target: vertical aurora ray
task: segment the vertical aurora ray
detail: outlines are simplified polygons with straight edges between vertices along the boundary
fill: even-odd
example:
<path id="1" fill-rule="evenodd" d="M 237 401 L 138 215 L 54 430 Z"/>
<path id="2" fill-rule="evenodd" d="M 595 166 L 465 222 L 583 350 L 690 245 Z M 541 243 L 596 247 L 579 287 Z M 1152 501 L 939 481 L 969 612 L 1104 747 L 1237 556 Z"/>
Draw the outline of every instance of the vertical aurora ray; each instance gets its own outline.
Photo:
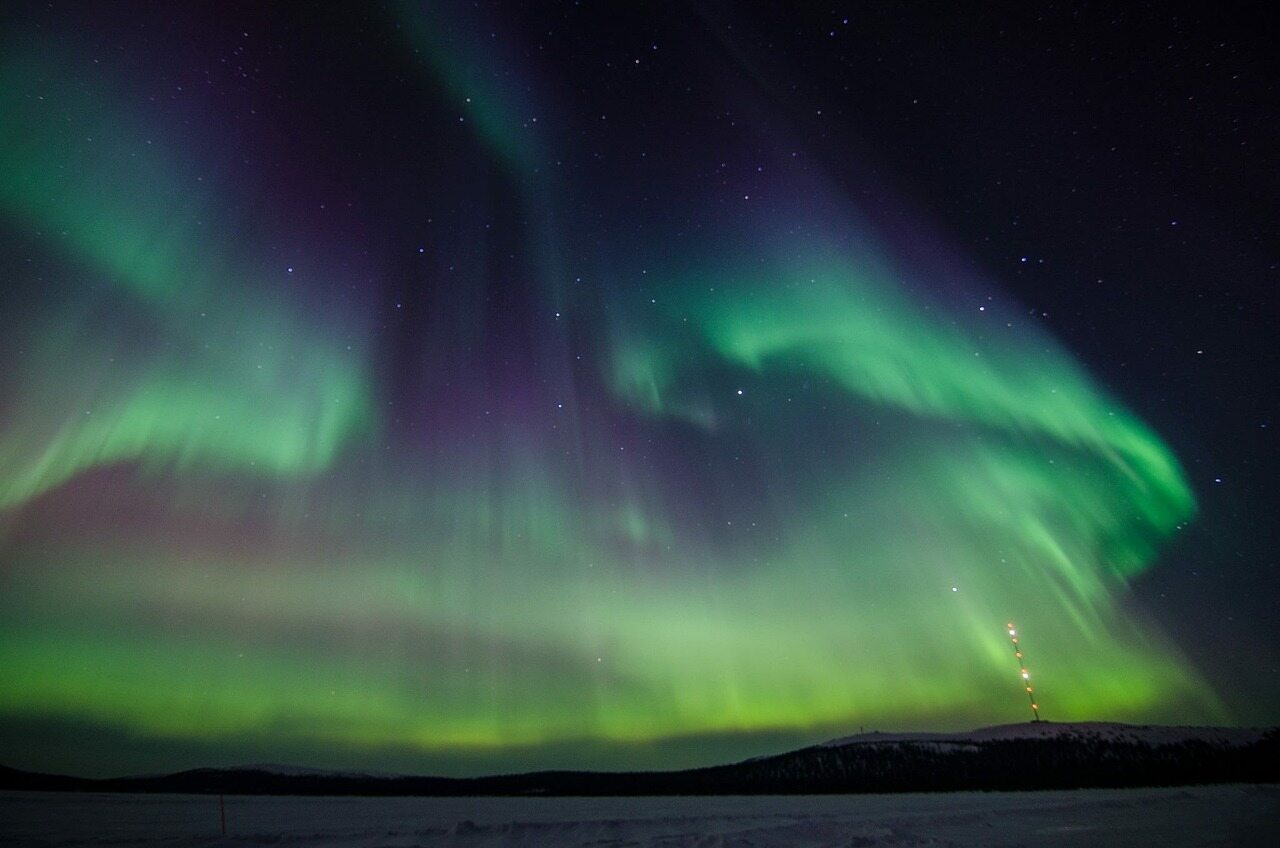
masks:
<path id="1" fill-rule="evenodd" d="M 456 102 L 477 128 L 455 151 L 458 163 L 495 162 L 448 185 L 411 184 L 405 195 L 429 197 L 440 235 L 402 250 L 439 264 L 412 272 L 363 244 L 326 246 L 369 257 L 367 269 L 291 275 L 271 248 L 299 227 L 216 166 L 186 133 L 137 107 L 129 83 L 79 72 L 75 54 L 55 62 L 13 52 L 0 69 L 0 236 L 36 258 L 47 280 L 7 259 L 3 353 L 12 366 L 0 389 L 0 721 L 49 720 L 155 739 L 198 742 L 235 759 L 303 758 L 319 766 L 385 762 L 460 772 L 518 767 L 677 765 L 705 760 L 696 746 L 674 754 L 670 740 L 727 738 L 719 757 L 756 754 L 752 739 L 811 740 L 858 725 L 947 726 L 1022 719 L 1026 702 L 1008 680 L 1007 619 L 1035 633 L 1037 673 L 1053 719 L 1223 717 L 1226 711 L 1195 670 L 1129 602 L 1128 589 L 1196 508 L 1178 461 L 1152 430 L 1097 385 L 1063 348 L 998 299 L 969 299 L 978 283 L 935 273 L 827 189 L 793 189 L 771 212 L 725 212 L 702 196 L 672 201 L 672 218 L 706 219 L 695 244 L 661 225 L 631 227 L 589 175 L 548 177 L 553 151 L 574 148 L 584 116 L 537 91 L 510 56 L 489 54 L 464 8 L 407 5 L 395 18 L 406 63 Z M 495 172 L 518 201 L 491 205 L 474 187 Z M 406 328 L 367 314 L 384 294 L 390 310 L 410 306 Z"/>

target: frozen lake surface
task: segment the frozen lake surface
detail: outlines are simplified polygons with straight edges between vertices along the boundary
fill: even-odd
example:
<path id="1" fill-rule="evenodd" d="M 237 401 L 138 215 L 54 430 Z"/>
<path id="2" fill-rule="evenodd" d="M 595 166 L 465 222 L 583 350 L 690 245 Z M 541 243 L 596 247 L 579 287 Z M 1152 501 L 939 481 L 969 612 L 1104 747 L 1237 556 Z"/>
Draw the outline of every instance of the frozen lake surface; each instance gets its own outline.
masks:
<path id="1" fill-rule="evenodd" d="M 217 796 L 0 792 L 0 844 L 24 846 L 105 846 L 300 845 L 382 847 L 453 845 L 464 846 L 955 846 L 1243 846 L 1280 844 L 1280 786 L 1216 786 L 1208 787 L 1036 792 L 821 796 L 635 798 L 396 798 L 227 796 L 227 837 L 221 837 Z"/>

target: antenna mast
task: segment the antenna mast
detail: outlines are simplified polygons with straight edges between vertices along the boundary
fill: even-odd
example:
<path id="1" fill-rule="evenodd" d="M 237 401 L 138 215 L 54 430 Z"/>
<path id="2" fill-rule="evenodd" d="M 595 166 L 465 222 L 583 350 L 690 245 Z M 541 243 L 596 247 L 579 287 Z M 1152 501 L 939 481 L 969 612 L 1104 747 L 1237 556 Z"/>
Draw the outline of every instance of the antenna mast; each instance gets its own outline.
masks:
<path id="1" fill-rule="evenodd" d="M 1013 622 L 1007 622 L 1007 631 L 1014 649 L 1015 655 L 1019 663 L 1021 677 L 1025 690 L 1028 695 L 1033 715 L 1033 723 L 1041 720 L 1038 712 L 1039 708 L 1030 681 L 1030 677 L 1019 641 L 1017 630 Z"/>

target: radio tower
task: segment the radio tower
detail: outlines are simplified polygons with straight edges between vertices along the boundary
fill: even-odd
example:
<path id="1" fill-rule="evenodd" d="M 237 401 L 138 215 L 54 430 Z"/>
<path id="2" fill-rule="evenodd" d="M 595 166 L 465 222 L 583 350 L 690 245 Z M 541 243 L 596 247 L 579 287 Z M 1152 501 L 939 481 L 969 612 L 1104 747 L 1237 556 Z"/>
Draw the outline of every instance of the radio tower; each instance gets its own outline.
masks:
<path id="1" fill-rule="evenodd" d="M 1041 720 L 1038 711 L 1039 707 L 1030 682 L 1030 677 L 1019 641 L 1017 630 L 1012 622 L 1007 622 L 1007 631 L 1014 649 L 1016 657 L 1019 663 L 1021 677 L 1025 690 L 1028 695 L 1033 715 L 1033 723 Z"/>

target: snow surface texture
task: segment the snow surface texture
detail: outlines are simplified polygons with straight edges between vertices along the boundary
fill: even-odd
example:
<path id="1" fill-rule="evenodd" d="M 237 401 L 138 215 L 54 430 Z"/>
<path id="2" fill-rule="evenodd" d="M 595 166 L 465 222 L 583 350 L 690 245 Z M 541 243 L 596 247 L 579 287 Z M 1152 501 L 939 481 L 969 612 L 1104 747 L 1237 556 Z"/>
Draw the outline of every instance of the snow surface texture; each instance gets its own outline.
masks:
<path id="1" fill-rule="evenodd" d="M 164 845 L 168 846 L 309 845 L 337 848 L 402 848 L 406 846 L 746 846 L 1032 846 L 1042 848 L 1069 846 L 1265 846 L 1280 844 L 1280 786 L 1215 786 L 1209 787 L 1054 792 L 670 798 L 286 798 L 233 796 L 226 798 L 227 837 L 219 836 L 218 796 L 132 795 L 53 793 L 0 793 L 0 844 L 26 846 Z"/>

